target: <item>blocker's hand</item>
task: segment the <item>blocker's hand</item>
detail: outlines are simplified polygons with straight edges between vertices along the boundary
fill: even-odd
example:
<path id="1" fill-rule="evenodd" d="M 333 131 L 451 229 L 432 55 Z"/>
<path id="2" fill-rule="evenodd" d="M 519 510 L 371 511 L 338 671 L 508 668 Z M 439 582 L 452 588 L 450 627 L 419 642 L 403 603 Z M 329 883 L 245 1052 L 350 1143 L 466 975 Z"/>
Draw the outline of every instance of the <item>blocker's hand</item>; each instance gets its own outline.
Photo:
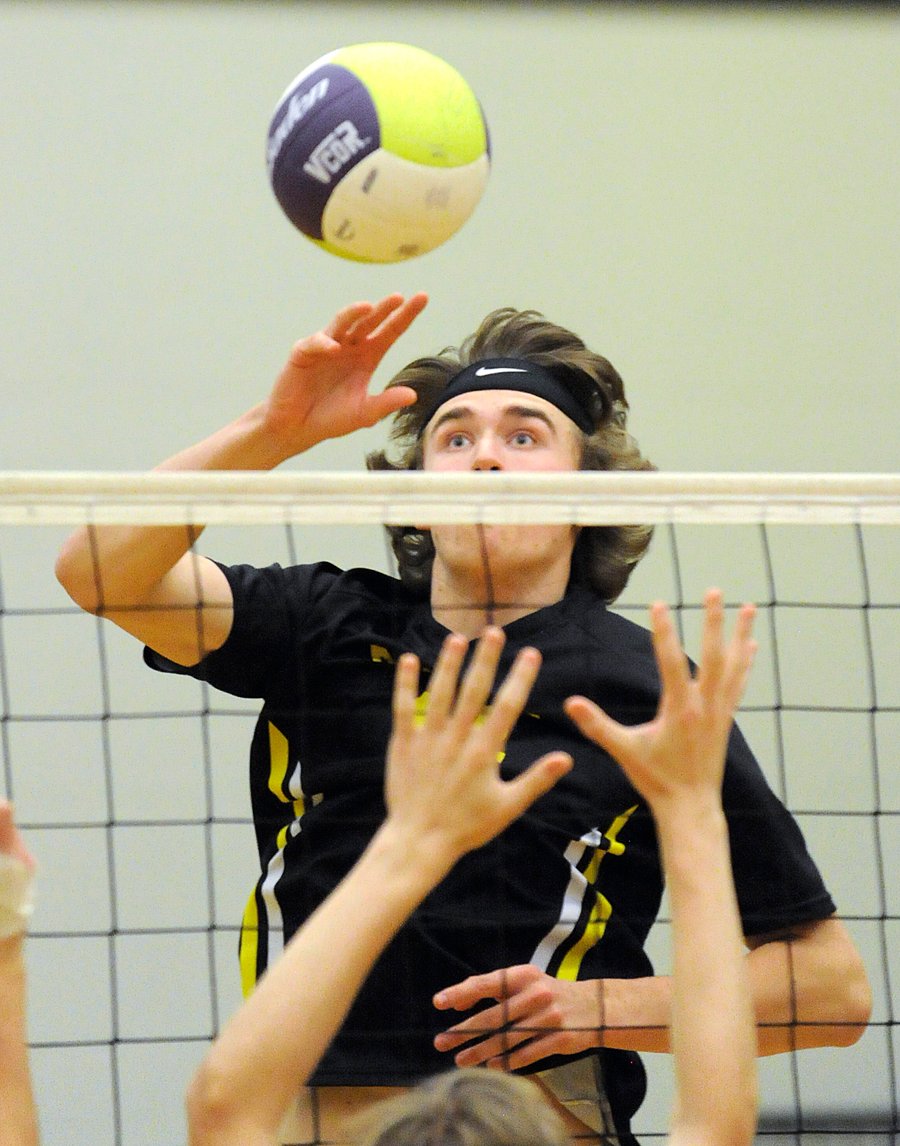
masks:
<path id="1" fill-rule="evenodd" d="M 33 871 L 36 865 L 26 846 L 22 837 L 15 823 L 12 807 L 8 801 L 0 799 L 0 855 L 6 855 L 23 863 L 28 869 Z"/>
<path id="2" fill-rule="evenodd" d="M 468 642 L 458 634 L 447 637 L 429 681 L 427 711 L 421 716 L 417 702 L 419 687 L 419 659 L 407 653 L 398 660 L 393 699 L 393 727 L 388 749 L 385 795 L 388 811 L 387 827 L 411 839 L 442 867 L 448 867 L 465 852 L 481 846 L 505 828 L 573 766 L 571 756 L 559 751 L 546 754 L 509 782 L 500 777 L 498 760 L 523 709 L 540 667 L 540 655 L 534 648 L 521 650 L 486 711 L 505 637 L 498 627 L 485 630 L 466 671 L 459 682 Z"/>
<path id="3" fill-rule="evenodd" d="M 570 697 L 565 710 L 586 737 L 595 741 L 618 761 L 631 782 L 655 811 L 680 796 L 706 790 L 718 803 L 724 769 L 727 744 L 736 709 L 745 687 L 757 647 L 751 633 L 756 609 L 748 604 L 741 607 L 730 642 L 725 640 L 722 592 L 712 589 L 706 595 L 700 660 L 696 676 L 692 676 L 667 607 L 659 602 L 650 609 L 654 648 L 663 690 L 654 720 L 631 728 L 612 720 L 595 703 L 583 697 Z"/>
<path id="4" fill-rule="evenodd" d="M 12 808 L 8 801 L 0 799 L 0 945 L 20 938 L 28 924 L 32 909 L 32 883 L 36 865 L 25 844 L 14 820 Z"/>
<path id="5" fill-rule="evenodd" d="M 370 378 L 386 353 L 426 306 L 428 299 L 423 292 L 408 297 L 393 293 L 376 303 L 359 302 L 342 309 L 324 329 L 296 343 L 267 401 L 265 414 L 266 426 L 288 455 L 296 454 L 325 439 L 338 437 L 371 425 L 415 401 L 415 392 L 407 387 L 395 387 L 378 394 L 369 394 Z"/>

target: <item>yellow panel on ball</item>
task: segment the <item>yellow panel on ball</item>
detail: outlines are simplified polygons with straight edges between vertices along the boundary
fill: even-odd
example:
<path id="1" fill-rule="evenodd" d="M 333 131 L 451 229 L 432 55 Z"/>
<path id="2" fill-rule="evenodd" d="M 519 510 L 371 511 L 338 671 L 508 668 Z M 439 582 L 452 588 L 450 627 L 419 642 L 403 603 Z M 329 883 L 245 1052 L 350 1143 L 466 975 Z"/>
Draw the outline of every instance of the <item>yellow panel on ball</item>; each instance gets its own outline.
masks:
<path id="1" fill-rule="evenodd" d="M 486 126 L 480 105 L 471 87 L 460 73 L 440 57 L 412 45 L 386 42 L 355 45 L 340 49 L 332 55 L 332 61 L 353 71 L 365 84 L 377 110 L 381 132 L 381 146 L 387 151 L 409 160 L 427 165 L 452 167 L 473 162 L 487 151 L 488 143 Z"/>
<path id="2" fill-rule="evenodd" d="M 304 69 L 286 90 L 273 113 L 267 140 L 267 161 L 273 190 L 286 216 L 300 231 L 327 252 L 358 262 L 399 262 L 431 251 L 455 234 L 472 213 L 484 192 L 490 169 L 490 149 L 487 125 L 479 103 L 466 81 L 451 65 L 423 49 L 401 43 L 357 44 L 330 52 Z"/>

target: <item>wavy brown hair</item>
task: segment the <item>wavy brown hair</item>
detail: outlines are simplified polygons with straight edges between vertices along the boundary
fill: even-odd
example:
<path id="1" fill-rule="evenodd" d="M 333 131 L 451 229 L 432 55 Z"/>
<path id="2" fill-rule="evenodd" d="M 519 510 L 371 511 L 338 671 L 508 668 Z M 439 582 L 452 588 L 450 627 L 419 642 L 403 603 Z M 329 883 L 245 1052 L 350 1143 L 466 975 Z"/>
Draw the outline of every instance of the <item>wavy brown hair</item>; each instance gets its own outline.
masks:
<path id="1" fill-rule="evenodd" d="M 536 363 L 564 382 L 592 413 L 595 430 L 583 435 L 580 470 L 654 470 L 627 429 L 627 405 L 621 376 L 607 359 L 591 351 L 575 333 L 550 322 L 538 311 L 503 308 L 489 313 L 475 332 L 457 348 L 448 347 L 434 357 L 421 358 L 409 364 L 392 379 L 388 386 L 406 385 L 416 391 L 419 401 L 395 414 L 388 450 L 373 451 L 366 459 L 369 470 L 409 470 L 422 468 L 422 434 L 428 414 L 450 380 L 464 367 L 487 358 L 517 357 Z M 581 530 L 573 552 L 571 582 L 590 585 L 606 603 L 614 601 L 623 590 L 634 567 L 647 550 L 653 531 L 649 525 L 587 526 Z M 420 595 L 428 595 L 434 551 L 430 533 L 410 526 L 387 526 L 403 584 Z"/>

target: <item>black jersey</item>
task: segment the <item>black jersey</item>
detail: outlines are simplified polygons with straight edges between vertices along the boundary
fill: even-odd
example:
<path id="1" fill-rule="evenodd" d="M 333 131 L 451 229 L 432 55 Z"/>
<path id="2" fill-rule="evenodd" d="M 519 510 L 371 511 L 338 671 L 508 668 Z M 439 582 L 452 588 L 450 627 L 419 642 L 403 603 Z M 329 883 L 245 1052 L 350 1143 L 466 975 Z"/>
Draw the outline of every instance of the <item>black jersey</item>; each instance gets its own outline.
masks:
<path id="1" fill-rule="evenodd" d="M 524 644 L 541 649 L 543 666 L 500 765 L 503 776 L 512 777 L 546 751 L 563 748 L 574 756 L 575 768 L 497 839 L 461 859 L 441 885 L 432 892 L 380 958 L 312 1081 L 319 1084 L 407 1084 L 453 1064 L 431 1042 L 453 1019 L 431 1006 L 433 993 L 468 976 L 527 961 L 560 978 L 640 977 L 653 973 L 643 945 L 660 906 L 663 881 L 653 822 L 646 806 L 608 754 L 583 738 L 562 710 L 565 698 L 577 692 L 592 698 L 621 723 L 640 723 L 654 716 L 660 684 L 648 631 L 607 609 L 589 589 L 576 586 L 561 601 L 508 624 L 498 681 Z M 390 728 L 394 662 L 406 650 L 417 654 L 423 666 L 420 704 L 427 705 L 428 673 L 448 632 L 397 580 L 377 573 L 318 564 L 288 568 L 225 567 L 234 596 L 234 626 L 225 644 L 194 668 L 183 669 L 148 651 L 147 662 L 159 669 L 189 673 L 235 695 L 262 698 L 263 706 L 251 746 L 250 784 L 261 871 L 244 920 L 240 958 L 247 987 L 354 863 L 384 816 L 384 761 Z M 827 917 L 835 910 L 795 822 L 770 789 L 738 729 L 731 736 L 723 789 L 738 898 L 745 933 L 752 935 Z M 641 1073 L 636 1055 L 609 1051 L 608 1089 L 629 1089 L 629 1072 Z"/>

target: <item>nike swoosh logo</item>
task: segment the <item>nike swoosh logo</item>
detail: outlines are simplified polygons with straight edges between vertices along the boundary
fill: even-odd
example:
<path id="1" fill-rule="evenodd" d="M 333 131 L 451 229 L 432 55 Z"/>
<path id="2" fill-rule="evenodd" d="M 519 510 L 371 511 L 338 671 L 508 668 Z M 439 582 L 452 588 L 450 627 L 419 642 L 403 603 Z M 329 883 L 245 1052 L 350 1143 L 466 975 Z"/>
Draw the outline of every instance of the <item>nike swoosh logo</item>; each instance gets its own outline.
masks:
<path id="1" fill-rule="evenodd" d="M 526 373 L 529 371 L 525 368 L 512 368 L 508 367 L 490 368 L 480 367 L 475 372 L 475 376 L 480 377 L 501 373 L 512 372 Z"/>

